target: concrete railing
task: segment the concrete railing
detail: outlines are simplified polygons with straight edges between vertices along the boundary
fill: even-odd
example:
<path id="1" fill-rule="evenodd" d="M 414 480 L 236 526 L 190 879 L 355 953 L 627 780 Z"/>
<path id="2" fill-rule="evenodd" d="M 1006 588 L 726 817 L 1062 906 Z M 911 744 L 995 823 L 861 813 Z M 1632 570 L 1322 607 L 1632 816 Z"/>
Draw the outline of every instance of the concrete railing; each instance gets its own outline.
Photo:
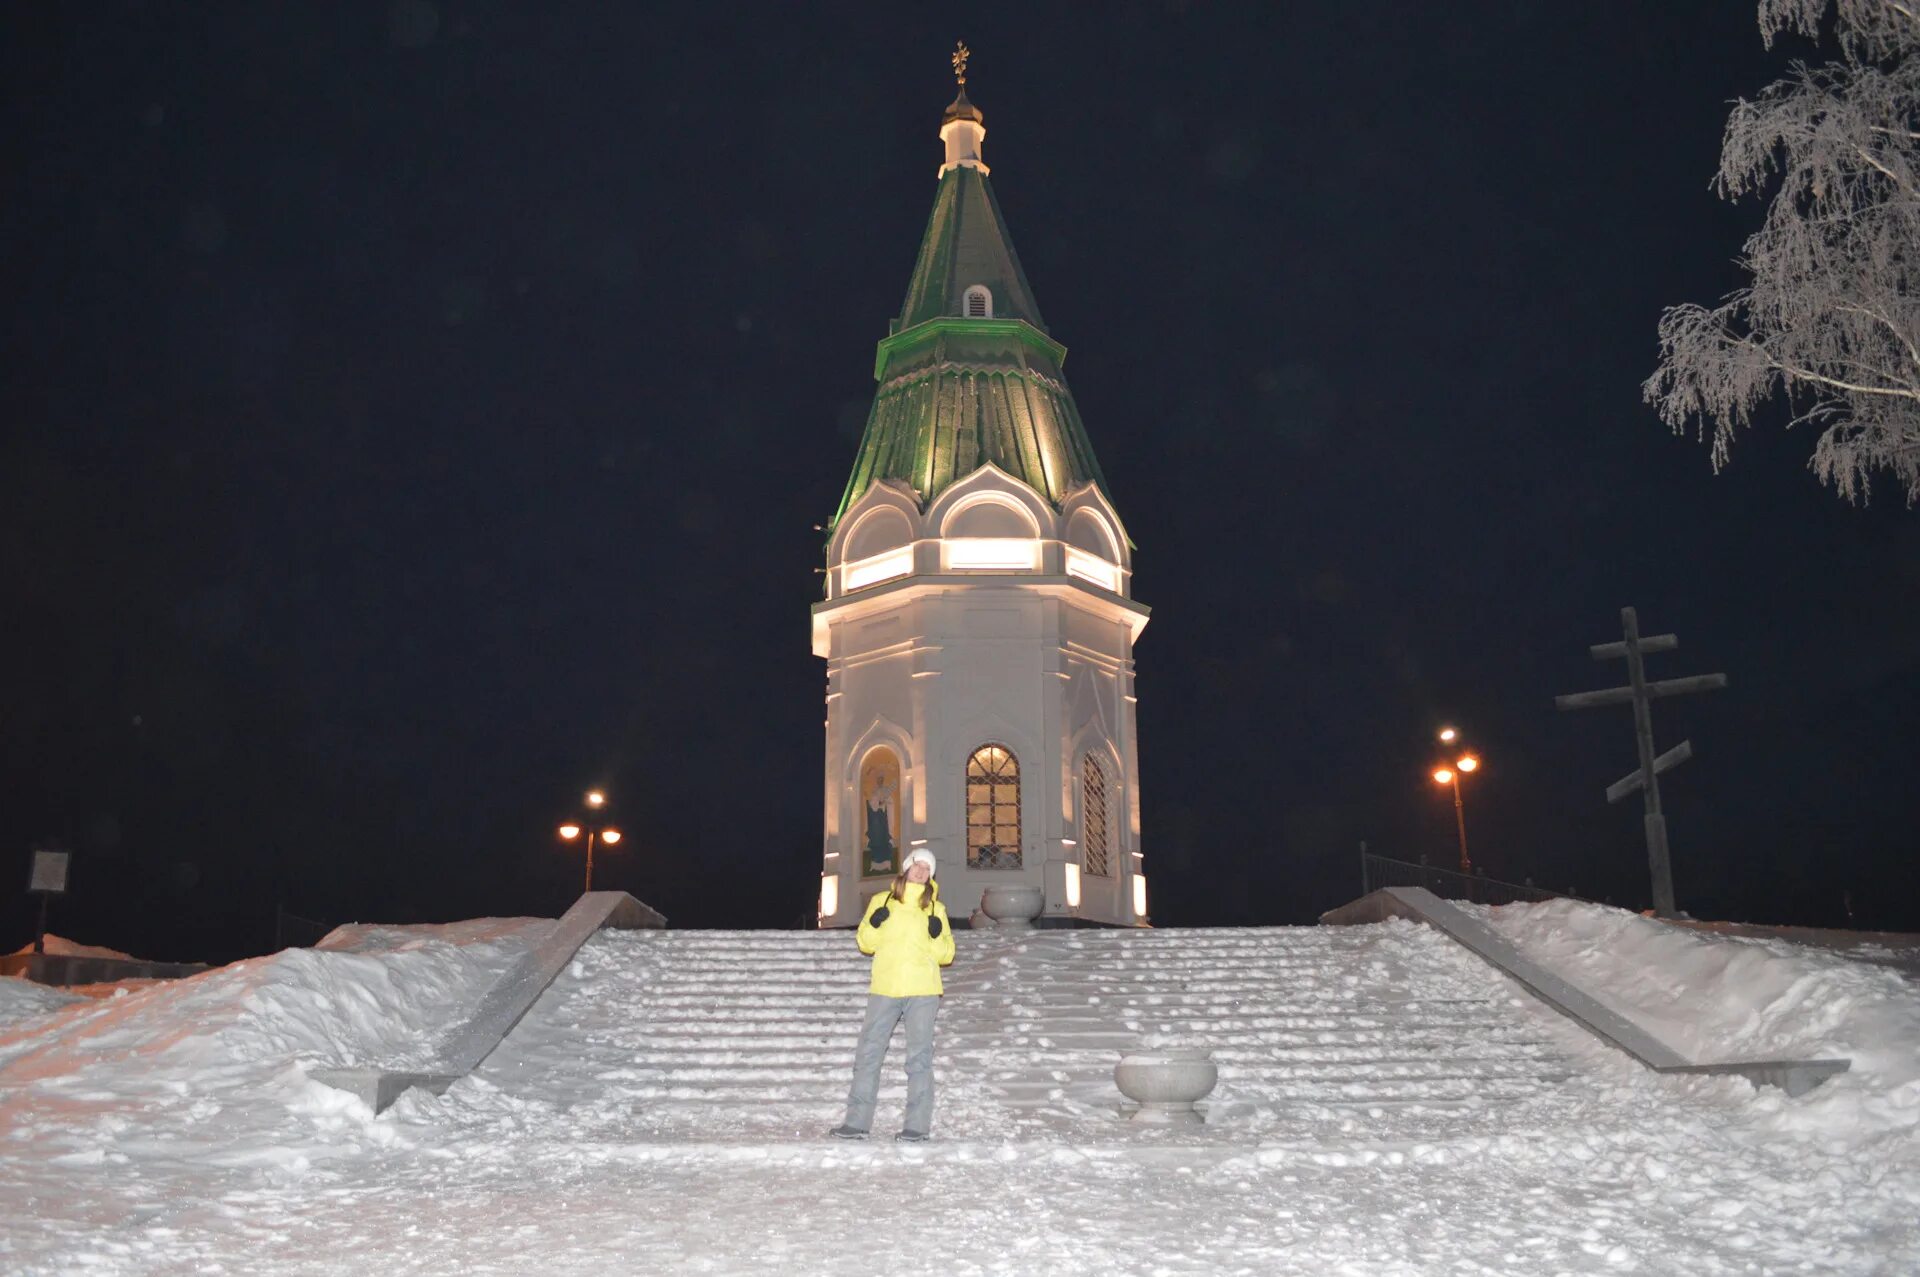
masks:
<path id="1" fill-rule="evenodd" d="M 1722 1074 L 1743 1076 L 1756 1085 L 1778 1085 L 1792 1097 L 1806 1093 L 1829 1077 L 1850 1069 L 1850 1059 L 1697 1063 L 1688 1060 L 1642 1028 L 1575 985 L 1524 957 L 1515 947 L 1486 924 L 1424 888 L 1384 888 L 1320 916 L 1324 925 L 1350 925 L 1380 922 L 1397 917 L 1433 926 L 1521 984 L 1532 994 L 1590 1032 L 1656 1072 L 1670 1074 Z"/>
<path id="2" fill-rule="evenodd" d="M 409 1088 L 419 1086 L 437 1095 L 479 1066 L 516 1025 L 589 937 L 603 928 L 636 929 L 665 928 L 666 918 L 625 892 L 591 892 L 583 895 L 556 923 L 552 931 L 489 988 L 470 1015 L 440 1045 L 433 1063 L 421 1069 L 397 1070 L 374 1067 L 320 1069 L 309 1072 L 315 1080 L 359 1096 L 380 1113 Z"/>

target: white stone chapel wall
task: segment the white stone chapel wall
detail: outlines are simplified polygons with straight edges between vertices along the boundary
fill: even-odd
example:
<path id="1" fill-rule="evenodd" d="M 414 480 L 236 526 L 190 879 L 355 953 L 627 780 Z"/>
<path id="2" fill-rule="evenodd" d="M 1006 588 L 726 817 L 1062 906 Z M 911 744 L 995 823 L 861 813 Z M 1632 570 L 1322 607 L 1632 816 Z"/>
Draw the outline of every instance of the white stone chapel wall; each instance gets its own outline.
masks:
<path id="1" fill-rule="evenodd" d="M 1137 766 L 1133 742 L 1132 641 L 1144 623 L 1144 610 L 1065 571 L 1069 532 L 1081 551 L 1099 551 L 1126 589 L 1125 539 L 1111 513 L 1081 494 L 1059 514 L 1022 482 L 988 465 L 953 487 L 923 515 L 912 509 L 912 566 L 873 584 L 848 589 L 848 569 L 898 549 L 898 526 L 912 500 L 902 485 L 876 485 L 849 511 L 829 548 L 829 598 L 815 610 L 815 651 L 828 660 L 825 875 L 837 879 L 825 925 L 848 925 L 888 875 L 862 876 L 862 840 L 870 820 L 859 789 L 862 762 L 877 745 L 897 750 L 901 767 L 901 848 L 925 845 L 938 856 L 943 896 L 955 917 L 971 914 L 986 887 L 1005 883 L 1040 887 L 1048 915 L 1135 926 L 1131 880 L 1138 867 Z M 974 751 L 990 743 L 1010 749 L 1020 768 L 1020 867 L 989 869 L 968 866 L 966 768 Z M 1107 875 L 1079 874 L 1079 903 L 1069 904 L 1069 865 L 1080 865 L 1082 766 L 1090 750 L 1106 769 L 1110 836 Z M 1035 545 L 1033 570 L 951 571 L 954 545 L 1019 540 L 1024 533 Z"/>

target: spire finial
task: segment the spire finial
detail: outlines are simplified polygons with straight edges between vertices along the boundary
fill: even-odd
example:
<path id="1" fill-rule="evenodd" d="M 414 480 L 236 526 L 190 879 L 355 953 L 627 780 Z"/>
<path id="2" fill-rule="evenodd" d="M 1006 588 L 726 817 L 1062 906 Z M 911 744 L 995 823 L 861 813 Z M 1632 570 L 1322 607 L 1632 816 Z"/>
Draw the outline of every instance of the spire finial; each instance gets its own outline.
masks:
<path id="1" fill-rule="evenodd" d="M 988 170 L 980 158 L 980 142 L 984 135 L 984 115 L 969 100 L 966 93 L 967 67 L 972 52 L 963 41 L 958 41 L 950 59 L 959 88 L 957 96 L 943 114 L 940 136 L 947 145 L 946 161 L 939 171 L 944 174 L 956 166 L 975 168 L 984 175 Z"/>

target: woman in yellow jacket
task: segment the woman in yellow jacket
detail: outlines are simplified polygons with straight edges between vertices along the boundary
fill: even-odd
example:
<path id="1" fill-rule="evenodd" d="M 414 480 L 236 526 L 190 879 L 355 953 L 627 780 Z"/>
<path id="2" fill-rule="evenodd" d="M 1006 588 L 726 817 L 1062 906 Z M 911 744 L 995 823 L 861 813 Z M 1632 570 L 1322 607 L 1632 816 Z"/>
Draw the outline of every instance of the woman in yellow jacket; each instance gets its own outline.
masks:
<path id="1" fill-rule="evenodd" d="M 845 1121 L 830 1133 L 838 1138 L 861 1139 L 868 1135 L 876 1106 L 880 1068 L 896 1022 L 905 1021 L 908 1092 L 903 1128 L 896 1138 L 916 1142 L 928 1139 L 933 1107 L 932 1043 L 935 1018 L 943 988 L 939 970 L 954 960 L 954 942 L 945 906 L 939 902 L 933 853 L 921 847 L 909 853 L 890 888 L 868 900 L 856 937 L 860 951 L 873 957 L 868 1006 L 858 1044 Z"/>

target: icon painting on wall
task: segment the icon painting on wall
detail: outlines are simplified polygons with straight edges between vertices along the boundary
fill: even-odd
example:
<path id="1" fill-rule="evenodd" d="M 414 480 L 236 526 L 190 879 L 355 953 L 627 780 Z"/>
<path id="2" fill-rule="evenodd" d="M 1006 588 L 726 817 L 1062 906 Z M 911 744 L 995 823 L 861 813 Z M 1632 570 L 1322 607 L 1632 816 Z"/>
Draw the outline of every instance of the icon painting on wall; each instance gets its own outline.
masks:
<path id="1" fill-rule="evenodd" d="M 871 750 L 863 762 L 860 775 L 860 792 L 862 807 L 862 874 L 866 876 L 897 873 L 900 830 L 900 802 L 901 780 L 900 765 L 894 753 L 885 747 Z"/>

